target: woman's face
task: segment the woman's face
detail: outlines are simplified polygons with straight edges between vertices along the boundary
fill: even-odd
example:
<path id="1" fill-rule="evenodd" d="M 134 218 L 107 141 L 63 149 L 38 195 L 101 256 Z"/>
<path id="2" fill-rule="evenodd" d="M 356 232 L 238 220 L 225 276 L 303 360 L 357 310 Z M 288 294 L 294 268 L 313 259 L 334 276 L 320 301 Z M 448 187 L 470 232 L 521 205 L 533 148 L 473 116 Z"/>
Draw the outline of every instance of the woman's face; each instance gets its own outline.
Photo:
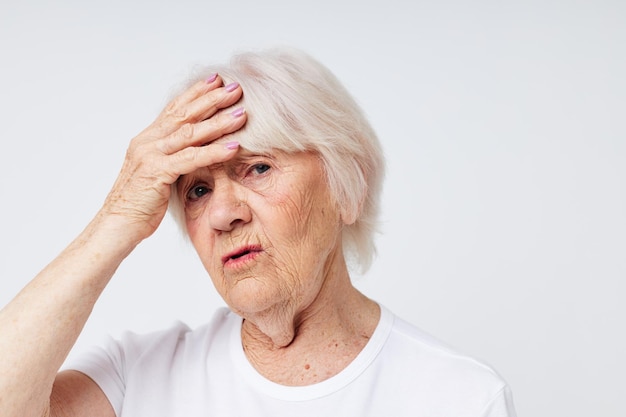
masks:
<path id="1" fill-rule="evenodd" d="M 327 269 L 341 247 L 342 221 L 326 185 L 320 161 L 314 153 L 300 153 L 290 154 L 279 152 L 271 156 L 253 155 L 242 149 L 234 159 L 223 164 L 207 167 L 181 178 L 179 189 L 185 205 L 186 224 L 191 240 L 220 295 L 235 312 L 244 315 L 266 312 L 273 308 L 281 308 L 296 314 L 312 303 L 322 287 Z"/>

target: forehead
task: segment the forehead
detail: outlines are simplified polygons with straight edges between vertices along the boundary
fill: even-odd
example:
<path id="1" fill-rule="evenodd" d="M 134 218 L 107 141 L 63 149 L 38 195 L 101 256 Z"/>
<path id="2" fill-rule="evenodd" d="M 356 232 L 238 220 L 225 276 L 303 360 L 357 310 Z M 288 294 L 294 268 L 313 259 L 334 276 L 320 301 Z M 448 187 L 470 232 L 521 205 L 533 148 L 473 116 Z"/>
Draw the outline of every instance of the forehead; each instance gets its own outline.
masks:
<path id="1" fill-rule="evenodd" d="M 192 178 L 200 176 L 211 176 L 221 172 L 229 174 L 237 173 L 240 169 L 244 168 L 250 164 L 267 163 L 280 170 L 287 171 L 302 168 L 312 173 L 310 168 L 321 167 L 321 160 L 317 154 L 313 152 L 294 152 L 292 153 L 279 150 L 275 150 L 270 153 L 255 153 L 242 147 L 233 158 L 227 161 L 200 168 L 190 174 L 182 175 L 179 179 L 179 183 L 186 178 Z"/>

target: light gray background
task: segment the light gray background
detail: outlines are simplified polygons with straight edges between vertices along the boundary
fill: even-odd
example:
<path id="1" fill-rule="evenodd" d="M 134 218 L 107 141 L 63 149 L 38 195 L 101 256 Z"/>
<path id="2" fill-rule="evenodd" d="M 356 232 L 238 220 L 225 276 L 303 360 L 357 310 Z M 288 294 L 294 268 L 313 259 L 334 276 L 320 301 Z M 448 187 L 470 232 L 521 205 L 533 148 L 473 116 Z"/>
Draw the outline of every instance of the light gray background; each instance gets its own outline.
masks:
<path id="1" fill-rule="evenodd" d="M 626 387 L 624 278 L 626 274 L 626 126 L 624 114 L 626 107 L 626 2 L 616 1 L 317 1 L 306 4 L 284 0 L 264 1 L 33 1 L 20 3 L 2 0 L 0 11 L 0 177 L 3 199 L 1 218 L 0 306 L 4 304 L 73 238 L 95 213 L 119 170 L 128 140 L 153 120 L 173 88 L 197 64 L 222 60 L 236 50 L 287 44 L 305 49 L 331 68 L 361 103 L 381 138 L 388 161 L 378 261 L 367 276 L 359 278 L 358 286 L 398 314 L 452 345 L 493 365 L 512 386 L 520 416 L 623 416 Z M 190 247 L 183 243 L 169 217 L 158 232 L 139 247 L 123 265 L 97 305 L 75 351 L 129 328 L 141 332 L 161 328 L 178 318 L 196 327 L 221 303 Z"/>

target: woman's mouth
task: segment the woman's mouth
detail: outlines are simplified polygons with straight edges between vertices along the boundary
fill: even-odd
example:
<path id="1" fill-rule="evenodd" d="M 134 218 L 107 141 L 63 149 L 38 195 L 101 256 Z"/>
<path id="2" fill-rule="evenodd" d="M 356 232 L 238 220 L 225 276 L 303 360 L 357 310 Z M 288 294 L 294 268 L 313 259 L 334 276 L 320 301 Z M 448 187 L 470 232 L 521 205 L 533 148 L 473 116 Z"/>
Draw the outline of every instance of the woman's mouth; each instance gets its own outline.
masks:
<path id="1" fill-rule="evenodd" d="M 224 266 L 229 267 L 234 267 L 239 266 L 255 258 L 263 250 L 258 246 L 245 246 L 234 251 L 222 257 L 222 262 Z"/>

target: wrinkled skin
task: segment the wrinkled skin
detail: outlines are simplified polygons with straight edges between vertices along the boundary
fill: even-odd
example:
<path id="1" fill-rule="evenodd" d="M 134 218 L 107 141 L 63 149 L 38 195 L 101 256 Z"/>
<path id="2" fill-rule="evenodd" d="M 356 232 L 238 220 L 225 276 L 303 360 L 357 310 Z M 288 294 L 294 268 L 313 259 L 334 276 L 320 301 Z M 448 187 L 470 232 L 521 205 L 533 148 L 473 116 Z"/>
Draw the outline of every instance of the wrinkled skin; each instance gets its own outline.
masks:
<path id="1" fill-rule="evenodd" d="M 289 154 L 278 152 L 270 156 L 259 156 L 240 151 L 238 156 L 230 161 L 199 170 L 183 178 L 179 185 L 185 204 L 187 228 L 191 239 L 218 292 L 235 312 L 256 322 L 262 317 L 272 316 L 273 324 L 265 324 L 264 329 L 277 346 L 289 345 L 294 336 L 294 320 L 311 306 L 328 277 L 330 266 L 340 248 L 342 221 L 325 183 L 319 159 L 312 153 Z"/>
<path id="2" fill-rule="evenodd" d="M 160 224 L 167 210 L 172 185 L 180 176 L 204 167 L 225 162 L 237 154 L 238 144 L 215 143 L 218 139 L 241 128 L 247 120 L 246 112 L 235 106 L 243 94 L 237 82 L 225 85 L 219 75 L 215 74 L 206 80 L 197 82 L 173 100 L 153 122 L 130 142 L 124 163 L 117 179 L 99 211 L 80 234 L 0 311 L 0 354 L 4 360 L 0 362 L 0 413 L 4 417 L 79 416 L 114 417 L 113 409 L 101 389 L 87 376 L 75 371 L 58 372 L 93 309 L 94 305 L 118 267 L 140 242 L 151 235 Z M 85 138 L 89 141 L 89 132 L 85 132 Z M 105 144 L 93 143 L 97 147 Z"/>
<path id="3" fill-rule="evenodd" d="M 230 160 L 202 168 L 182 177 L 178 184 L 179 196 L 184 201 L 186 224 L 190 238 L 216 288 L 231 309 L 243 317 L 242 341 L 247 357 L 259 372 L 273 381 L 287 385 L 304 385 L 321 381 L 338 373 L 359 353 L 373 332 L 379 317 L 378 305 L 361 294 L 352 286 L 342 251 L 341 236 L 345 220 L 329 192 L 319 158 L 313 152 L 292 153 L 276 152 L 271 155 L 254 155 L 242 149 Z"/>
<path id="4" fill-rule="evenodd" d="M 223 143 L 212 143 L 223 136 L 242 127 L 246 120 L 246 113 L 222 110 L 234 104 L 242 97 L 242 89 L 235 83 L 223 88 L 221 77 L 217 76 L 209 81 L 200 81 L 168 104 L 155 121 L 131 141 L 121 171 L 100 212 L 100 217 L 117 217 L 129 227 L 125 234 L 135 233 L 134 238 L 140 241 L 151 235 L 162 221 L 167 209 L 172 184 L 182 175 L 192 172 L 200 167 L 222 162 L 234 156 L 237 147 L 226 148 Z"/>
<path id="5" fill-rule="evenodd" d="M 229 143 L 226 136 L 245 125 L 248 116 L 236 105 L 244 93 L 236 82 L 225 86 L 218 74 L 196 83 L 172 101 L 154 121 L 130 142 L 122 170 L 99 211 L 85 229 L 0 312 L 0 409 L 3 417 L 79 416 L 114 417 L 114 410 L 97 383 L 78 371 L 58 371 L 78 337 L 100 295 L 123 260 L 158 228 L 167 210 L 172 185 L 178 180 L 184 190 L 187 224 L 194 245 L 220 293 L 233 309 L 243 316 L 242 341 L 248 359 L 267 379 L 287 385 L 306 385 L 324 380 L 344 369 L 369 340 L 379 318 L 379 307 L 352 287 L 341 249 L 340 233 L 343 221 L 327 192 L 317 158 L 311 154 L 249 156 L 237 143 Z"/>

